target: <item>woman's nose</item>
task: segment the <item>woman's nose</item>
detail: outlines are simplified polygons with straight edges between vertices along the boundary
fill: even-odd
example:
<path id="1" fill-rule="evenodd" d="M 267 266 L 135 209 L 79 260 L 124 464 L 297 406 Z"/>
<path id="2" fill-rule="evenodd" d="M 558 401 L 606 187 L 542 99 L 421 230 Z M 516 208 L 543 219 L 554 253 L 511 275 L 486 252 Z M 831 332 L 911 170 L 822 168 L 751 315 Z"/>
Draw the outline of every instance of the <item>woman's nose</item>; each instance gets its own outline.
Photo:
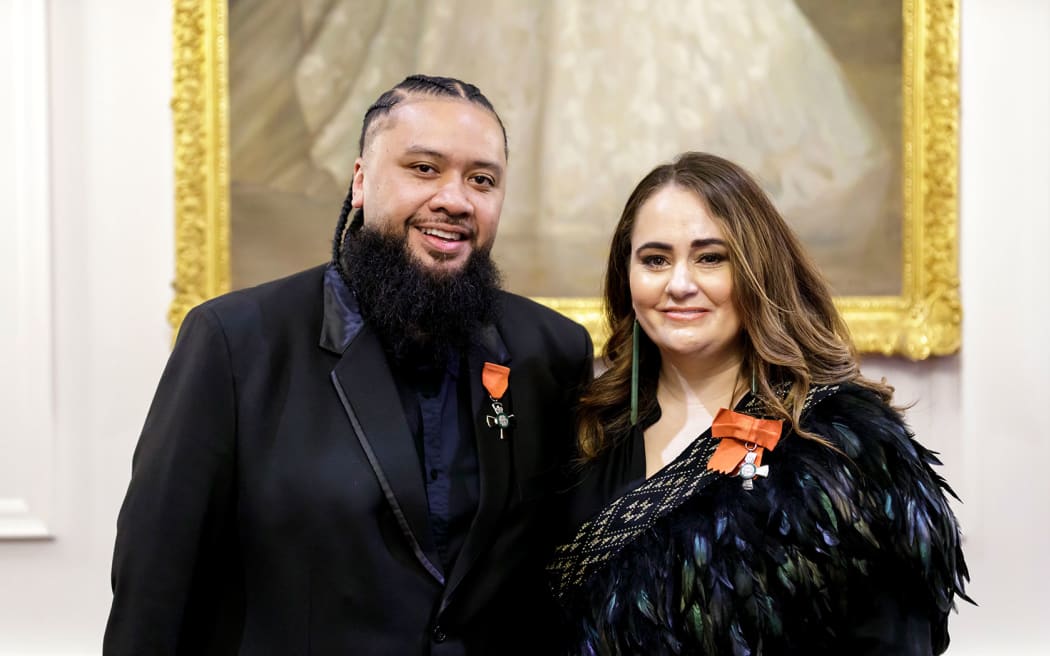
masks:
<path id="1" fill-rule="evenodd" d="M 675 265 L 671 272 L 671 276 L 668 282 L 667 291 L 672 297 L 681 298 L 690 296 L 696 293 L 698 288 L 694 273 L 690 268 L 687 263 L 680 263 Z"/>

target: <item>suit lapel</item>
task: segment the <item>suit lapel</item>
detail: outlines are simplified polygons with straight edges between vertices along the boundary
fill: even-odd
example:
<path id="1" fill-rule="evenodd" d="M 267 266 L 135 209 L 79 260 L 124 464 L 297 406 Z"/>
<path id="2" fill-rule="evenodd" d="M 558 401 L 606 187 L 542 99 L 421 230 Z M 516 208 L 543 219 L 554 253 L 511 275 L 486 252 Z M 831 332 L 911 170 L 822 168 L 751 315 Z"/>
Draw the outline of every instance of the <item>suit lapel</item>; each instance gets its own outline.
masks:
<path id="1" fill-rule="evenodd" d="M 468 357 L 468 371 L 480 476 L 480 495 L 479 504 L 473 523 L 452 569 L 445 594 L 446 601 L 482 553 L 490 547 L 499 520 L 507 504 L 512 470 L 512 456 L 513 430 L 507 432 L 504 439 L 500 439 L 499 430 L 488 425 L 485 418 L 494 414 L 489 393 L 482 384 L 482 369 L 486 361 L 509 367 L 510 357 L 495 327 L 491 326 L 484 331 L 480 347 L 472 349 Z M 502 398 L 507 412 L 513 413 L 512 396 L 514 381 L 512 372 L 509 387 Z"/>
<path id="2" fill-rule="evenodd" d="M 402 411 L 397 389 L 378 338 L 361 319 L 356 301 L 332 266 L 325 273 L 324 321 L 319 346 L 342 357 L 330 376 L 351 424 L 355 438 L 362 448 L 401 529 L 420 563 L 441 585 L 446 583 L 430 533 L 425 487 L 414 442 Z M 509 353 L 497 329 L 491 326 L 483 331 L 481 344 L 469 351 L 467 364 L 480 475 L 479 506 L 469 532 L 449 576 L 443 599 L 443 606 L 480 556 L 491 546 L 496 528 L 508 502 L 513 465 L 512 460 L 513 430 L 499 440 L 499 431 L 486 425 L 486 416 L 494 415 L 489 396 L 482 383 L 482 371 L 485 361 L 510 367 Z M 508 389 L 502 398 L 507 412 L 513 413 L 513 374 Z"/>
<path id="3" fill-rule="evenodd" d="M 331 378 L 350 421 L 356 438 L 365 454 L 402 531 L 408 540 L 416 557 L 432 576 L 441 583 L 445 582 L 430 535 L 426 495 L 415 444 L 402 410 L 398 392 L 378 338 L 368 326 L 363 326 L 352 340 L 332 373 Z"/>

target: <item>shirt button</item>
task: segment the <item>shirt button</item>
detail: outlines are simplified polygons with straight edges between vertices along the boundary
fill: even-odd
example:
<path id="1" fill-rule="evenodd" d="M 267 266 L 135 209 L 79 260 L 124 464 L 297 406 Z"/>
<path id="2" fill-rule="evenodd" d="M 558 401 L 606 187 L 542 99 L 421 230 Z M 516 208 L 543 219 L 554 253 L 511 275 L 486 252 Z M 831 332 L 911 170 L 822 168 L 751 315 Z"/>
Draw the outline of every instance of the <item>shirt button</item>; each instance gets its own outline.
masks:
<path id="1" fill-rule="evenodd" d="M 447 635 L 439 624 L 433 628 L 432 637 L 434 642 L 441 643 L 447 640 Z"/>
<path id="2" fill-rule="evenodd" d="M 430 476 L 431 480 L 435 481 L 438 479 L 439 475 L 439 471 L 436 469 L 431 469 L 430 474 Z"/>

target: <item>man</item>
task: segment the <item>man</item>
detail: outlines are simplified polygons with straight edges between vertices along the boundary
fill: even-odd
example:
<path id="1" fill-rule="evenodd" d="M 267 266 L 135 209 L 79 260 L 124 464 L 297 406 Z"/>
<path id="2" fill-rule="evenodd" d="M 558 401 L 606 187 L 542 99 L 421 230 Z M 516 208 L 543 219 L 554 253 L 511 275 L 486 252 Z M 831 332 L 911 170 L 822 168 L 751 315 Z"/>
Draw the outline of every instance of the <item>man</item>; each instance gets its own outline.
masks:
<path id="1" fill-rule="evenodd" d="M 103 647 L 106 654 L 550 654 L 550 606 L 541 570 L 555 539 L 551 506 L 574 448 L 572 406 L 591 369 L 591 342 L 582 327 L 523 298 L 500 291 L 490 255 L 506 187 L 506 135 L 499 117 L 477 88 L 454 79 L 411 76 L 381 97 L 366 113 L 353 181 L 337 230 L 332 264 L 206 302 L 187 316 L 153 402 L 134 459 L 132 479 L 119 520 L 113 572 L 114 599 Z"/>

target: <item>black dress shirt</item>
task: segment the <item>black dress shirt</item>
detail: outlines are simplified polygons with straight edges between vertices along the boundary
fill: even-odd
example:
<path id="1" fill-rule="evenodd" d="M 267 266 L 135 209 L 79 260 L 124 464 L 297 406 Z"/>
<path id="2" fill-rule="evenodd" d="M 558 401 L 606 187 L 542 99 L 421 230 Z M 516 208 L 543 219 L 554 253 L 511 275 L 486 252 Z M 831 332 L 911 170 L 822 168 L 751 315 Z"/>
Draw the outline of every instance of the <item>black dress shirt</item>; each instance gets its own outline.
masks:
<path id="1" fill-rule="evenodd" d="M 446 573 L 450 572 L 469 530 L 478 506 L 480 484 L 477 451 L 470 413 L 469 387 L 460 375 L 462 364 L 459 357 L 453 357 L 444 369 L 402 366 L 395 369 L 395 376 L 406 418 L 415 440 L 427 497 L 431 535 Z"/>

